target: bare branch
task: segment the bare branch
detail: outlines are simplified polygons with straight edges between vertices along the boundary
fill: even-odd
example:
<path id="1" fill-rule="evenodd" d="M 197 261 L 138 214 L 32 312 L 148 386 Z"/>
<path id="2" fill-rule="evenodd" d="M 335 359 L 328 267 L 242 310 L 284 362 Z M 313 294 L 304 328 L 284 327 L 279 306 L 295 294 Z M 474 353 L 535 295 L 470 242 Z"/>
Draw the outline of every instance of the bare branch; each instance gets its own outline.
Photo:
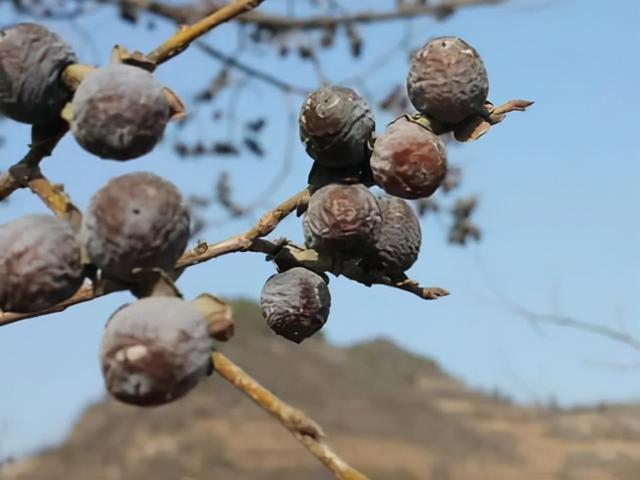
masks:
<path id="1" fill-rule="evenodd" d="M 286 200 L 269 212 L 263 215 L 253 228 L 244 233 L 214 244 L 198 243 L 195 248 L 185 253 L 177 262 L 176 269 L 180 269 L 199 264 L 217 257 L 234 252 L 251 251 L 253 242 L 260 237 L 265 236 L 272 232 L 280 222 L 296 209 L 301 208 L 308 202 L 309 192 L 305 189 Z M 4 312 L 0 313 L 0 327 L 19 321 L 40 316 L 62 311 L 73 305 L 85 302 L 117 291 L 126 290 L 128 286 L 100 280 L 93 284 L 87 283 L 70 298 L 51 308 L 36 312 L 24 313 Z M 265 246 L 261 245 L 253 251 L 265 253 Z"/>
<path id="2" fill-rule="evenodd" d="M 258 12 L 251 12 L 237 18 L 239 22 L 256 24 L 262 27 L 281 32 L 295 30 L 306 30 L 334 28 L 341 25 L 372 23 L 386 21 L 402 20 L 422 16 L 428 16 L 443 17 L 462 7 L 467 7 L 498 4 L 505 0 L 444 0 L 435 5 L 426 4 L 406 5 L 393 10 L 382 12 L 373 12 L 367 11 L 348 15 L 336 16 L 320 16 L 304 18 L 294 18 Z"/>
<path id="3" fill-rule="evenodd" d="M 259 6 L 265 0 L 236 0 L 231 3 L 223 7 L 196 23 L 190 26 L 181 29 L 163 44 L 147 55 L 149 59 L 157 64 L 161 64 L 177 55 L 183 51 L 195 40 L 217 26 L 230 20 Z"/>
<path id="4" fill-rule="evenodd" d="M 225 63 L 224 64 L 232 67 L 281 90 L 287 93 L 293 93 L 304 96 L 308 93 L 310 89 L 294 85 L 286 82 L 269 74 L 243 63 L 232 57 L 225 54 L 206 43 L 199 41 L 195 43 L 198 48 L 211 57 Z"/>
<path id="5" fill-rule="evenodd" d="M 617 342 L 624 344 L 633 349 L 640 352 L 640 340 L 632 335 L 610 327 L 581 320 L 572 317 L 556 314 L 549 314 L 537 313 L 529 310 L 524 307 L 510 303 L 509 307 L 513 312 L 531 322 L 537 324 L 544 323 L 578 330 L 608 338 Z"/>
<path id="6" fill-rule="evenodd" d="M 290 406 L 260 384 L 252 377 L 223 354 L 215 351 L 212 356 L 216 373 L 226 380 L 249 397 L 262 408 L 282 423 L 285 428 L 312 454 L 332 472 L 338 480 L 367 480 L 367 477 L 349 465 L 336 454 L 324 440 L 324 433 L 318 424 L 301 411 Z"/>
<path id="7" fill-rule="evenodd" d="M 309 192 L 305 189 L 289 198 L 260 218 L 256 225 L 244 233 L 220 242 L 211 244 L 200 242 L 191 250 L 185 253 L 178 261 L 175 268 L 178 270 L 196 265 L 227 254 L 238 252 L 252 252 L 263 253 L 271 257 L 279 266 L 303 266 L 312 270 L 343 275 L 367 286 L 375 284 L 384 285 L 409 292 L 426 300 L 434 300 L 450 294 L 447 290 L 437 287 L 422 287 L 416 282 L 406 277 L 392 279 L 379 272 L 366 272 L 356 264 L 322 256 L 314 250 L 297 247 L 286 240 L 275 242 L 261 239 L 273 231 L 281 221 L 294 211 L 299 212 L 305 208 L 309 199 Z M 71 306 L 91 300 L 115 292 L 129 289 L 132 285 L 125 285 L 99 279 L 95 284 L 87 283 L 70 298 L 51 308 L 36 312 L 24 313 L 4 312 L 0 313 L 0 326 L 4 326 L 15 322 L 62 311 Z"/>
<path id="8" fill-rule="evenodd" d="M 3 200 L 12 194 L 16 189 L 28 187 L 30 181 L 37 177 L 41 176 L 38 166 L 41 160 L 50 155 L 55 147 L 66 132 L 65 130 L 57 135 L 50 137 L 39 142 L 33 142 L 28 152 L 25 157 L 0 176 L 0 200 Z"/>

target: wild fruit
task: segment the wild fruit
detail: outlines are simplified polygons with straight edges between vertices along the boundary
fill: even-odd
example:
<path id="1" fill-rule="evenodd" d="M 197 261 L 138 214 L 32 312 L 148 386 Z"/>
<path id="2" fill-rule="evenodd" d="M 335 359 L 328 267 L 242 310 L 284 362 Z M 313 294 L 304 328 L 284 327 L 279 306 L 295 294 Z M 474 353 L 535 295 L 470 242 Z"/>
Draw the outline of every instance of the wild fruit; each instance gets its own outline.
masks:
<path id="1" fill-rule="evenodd" d="M 81 287 L 84 277 L 79 244 L 70 225 L 64 221 L 48 215 L 30 215 L 0 226 L 0 310 L 27 313 L 49 308 L 70 297 Z"/>
<path id="2" fill-rule="evenodd" d="M 348 255 L 361 254 L 374 246 L 379 234 L 380 227 L 382 220 L 380 209 L 375 197 L 361 184 L 350 185 L 330 184 L 319 189 L 311 196 L 303 224 L 306 246 L 322 252 L 337 252 Z"/>
<path id="3" fill-rule="evenodd" d="M 322 328 L 328 319 L 331 301 L 329 290 L 323 278 L 319 275 L 307 269 L 300 267 L 296 267 L 273 276 L 269 278 L 263 287 L 260 300 L 263 315 L 271 329 L 276 333 L 296 343 L 300 343 Z"/>
<path id="4" fill-rule="evenodd" d="M 312 92 L 304 101 L 300 115 L 300 136 L 307 152 L 316 162 L 327 167 L 342 168 L 356 165 L 366 160 L 368 153 L 367 143 L 373 133 L 375 126 L 373 115 L 369 106 L 356 92 L 349 88 L 334 86 L 329 86 Z"/>
<path id="5" fill-rule="evenodd" d="M 102 339 L 100 356 L 103 375 L 107 389 L 111 395 L 123 402 L 141 406 L 153 406 L 170 402 L 185 395 L 211 370 L 211 354 L 213 345 L 207 331 L 205 319 L 193 305 L 181 299 L 172 297 L 147 297 L 125 306 L 115 312 L 108 321 Z"/>
<path id="6" fill-rule="evenodd" d="M 489 85 L 487 73 L 481 58 L 474 48 L 458 37 L 441 37 L 431 40 L 413 55 L 407 81 L 407 90 L 411 102 L 418 111 L 447 123 L 457 123 L 474 114 L 480 112 L 487 98 Z"/>
<path id="7" fill-rule="evenodd" d="M 382 214 L 382 223 L 379 236 L 374 249 L 363 259 L 363 264 L 367 269 L 381 271 L 391 275 L 398 275 L 406 271 L 414 264 L 418 257 L 421 241 L 421 230 L 419 220 L 409 203 L 402 199 L 386 196 L 378 199 Z"/>
<path id="8" fill-rule="evenodd" d="M 190 219 L 188 210 L 178 189 L 171 183 L 151 173 L 142 172 L 124 175 L 111 180 L 95 194 L 84 217 L 82 235 L 91 262 L 102 270 L 103 276 L 125 282 L 130 282 L 136 280 L 131 270 L 159 268 L 169 272 L 186 247 L 190 233 L 189 225 Z"/>
<path id="9" fill-rule="evenodd" d="M 446 175 L 447 167 L 447 158 L 446 149 L 442 141 L 434 133 L 404 117 L 401 117 L 389 125 L 383 134 L 377 138 L 370 162 L 375 182 L 389 194 L 407 199 L 426 198 L 433 194 L 443 181 Z"/>
<path id="10" fill-rule="evenodd" d="M 16 121 L 32 124 L 45 124 L 59 117 L 62 108 L 70 96 L 61 83 L 61 73 L 68 65 L 78 62 L 75 54 L 71 48 L 61 37 L 42 26 L 30 23 L 21 23 L 0 31 L 0 113 Z"/>
<path id="11" fill-rule="evenodd" d="M 162 86 L 149 72 L 137 67 L 121 64 L 111 64 L 87 75 L 78 88 L 73 98 L 71 130 L 78 143 L 89 152 L 102 158 L 118 160 L 127 160 L 139 157 L 151 151 L 161 139 L 170 116 L 170 107 Z"/>

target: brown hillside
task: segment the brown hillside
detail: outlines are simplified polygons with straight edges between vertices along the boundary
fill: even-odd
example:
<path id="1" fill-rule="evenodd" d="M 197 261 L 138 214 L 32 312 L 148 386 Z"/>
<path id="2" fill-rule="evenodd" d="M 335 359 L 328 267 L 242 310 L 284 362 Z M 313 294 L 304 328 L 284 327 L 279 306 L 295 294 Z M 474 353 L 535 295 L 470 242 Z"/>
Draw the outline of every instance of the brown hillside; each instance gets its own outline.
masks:
<path id="1" fill-rule="evenodd" d="M 301 347 L 273 335 L 264 325 L 256 306 L 241 302 L 236 307 L 237 336 L 221 349 L 268 387 L 295 406 L 302 408 L 322 425 L 335 449 L 348 461 L 376 480 L 543 480 L 636 480 L 640 478 L 640 407 L 617 407 L 570 411 L 542 411 L 515 406 L 494 397 L 475 393 L 442 372 L 434 362 L 409 354 L 382 339 L 347 349 L 333 347 L 320 339 L 307 341 Z M 327 480 L 333 477 L 279 425 L 229 384 L 214 376 L 182 401 L 157 409 L 137 409 L 106 400 L 88 409 L 64 444 L 20 463 L 4 466 L 0 478 L 14 480 L 229 480 Z"/>

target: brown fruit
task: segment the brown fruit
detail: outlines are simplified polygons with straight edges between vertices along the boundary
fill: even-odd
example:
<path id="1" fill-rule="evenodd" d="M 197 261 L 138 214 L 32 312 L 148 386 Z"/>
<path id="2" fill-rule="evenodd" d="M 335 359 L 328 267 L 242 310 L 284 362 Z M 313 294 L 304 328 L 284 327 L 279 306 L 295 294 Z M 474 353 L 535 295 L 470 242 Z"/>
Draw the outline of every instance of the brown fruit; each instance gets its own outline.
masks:
<path id="1" fill-rule="evenodd" d="M 379 236 L 374 249 L 363 259 L 363 264 L 367 269 L 381 271 L 393 276 L 401 274 L 410 268 L 418 258 L 421 242 L 421 230 L 419 220 L 414 211 L 407 201 L 399 198 L 386 196 L 378 199 L 382 214 L 382 223 Z"/>
<path id="2" fill-rule="evenodd" d="M 69 65 L 78 62 L 75 54 L 71 48 L 61 37 L 42 26 L 30 23 L 20 23 L 0 31 L 0 113 L 16 121 L 32 124 L 46 124 L 58 118 L 63 106 L 71 96 L 65 89 L 60 79 L 62 71 Z"/>
<path id="3" fill-rule="evenodd" d="M 431 40 L 413 55 L 407 80 L 407 89 L 411 102 L 418 111 L 447 123 L 457 123 L 474 114 L 482 111 L 483 105 L 487 98 L 489 86 L 487 73 L 482 60 L 478 53 L 462 39 L 455 37 L 441 37 Z"/>
<path id="4" fill-rule="evenodd" d="M 316 162 L 327 167 L 336 168 L 342 168 L 356 165 L 366 160 L 369 154 L 367 144 L 375 128 L 375 124 L 371 110 L 366 101 L 351 89 L 337 86 L 331 86 L 322 88 L 311 93 L 305 100 L 302 107 L 299 121 L 301 139 L 308 153 Z"/>
<path id="5" fill-rule="evenodd" d="M 446 149 L 442 141 L 433 133 L 405 117 L 401 117 L 387 127 L 384 133 L 376 139 L 372 156 L 370 162 L 375 182 L 389 194 L 407 199 L 426 198 L 433 194 L 444 180 L 447 169 L 447 156 Z"/>
<path id="6" fill-rule="evenodd" d="M 211 353 L 214 345 L 208 334 L 205 319 L 193 305 L 181 299 L 172 297 L 148 297 L 122 307 L 113 314 L 107 324 L 103 335 L 100 355 L 103 375 L 107 389 L 112 396 L 126 403 L 142 406 L 152 406 L 167 403 L 184 396 L 211 370 Z"/>
<path id="7" fill-rule="evenodd" d="M 78 143 L 89 152 L 102 158 L 118 160 L 127 160 L 139 157 L 150 152 L 161 139 L 170 116 L 170 106 L 164 92 L 164 87 L 147 71 L 137 67 L 121 64 L 112 64 L 89 73 L 79 86 L 73 98 L 72 107 L 73 115 L 71 123 L 71 130 Z"/>
<path id="8" fill-rule="evenodd" d="M 30 215 L 0 226 L 0 310 L 24 313 L 37 311 L 51 307 L 73 295 L 81 286 L 84 278 L 83 267 L 81 260 L 80 246 L 70 225 L 64 221 L 48 215 Z"/>
<path id="9" fill-rule="evenodd" d="M 375 197 L 371 194 L 367 188 L 359 184 L 352 185 L 330 184 L 319 189 L 311 196 L 303 224 L 306 246 L 322 252 L 337 252 L 349 255 L 360 254 L 373 247 L 378 237 L 382 219 L 379 207 Z"/>
<path id="10" fill-rule="evenodd" d="M 319 275 L 307 269 L 300 267 L 296 267 L 268 278 L 262 290 L 260 299 L 263 315 L 271 329 L 276 333 L 296 343 L 300 343 L 322 328 L 326 322 L 329 314 L 331 301 L 329 290 L 323 278 Z"/>
<path id="11" fill-rule="evenodd" d="M 181 195 L 173 184 L 151 173 L 142 172 L 124 175 L 113 179 L 95 194 L 84 217 L 82 236 L 91 262 L 101 269 L 104 276 L 125 282 L 134 281 L 132 270 L 138 268 L 148 269 L 157 268 L 169 271 L 174 267 L 176 261 L 185 250 L 190 234 L 190 215 Z"/>

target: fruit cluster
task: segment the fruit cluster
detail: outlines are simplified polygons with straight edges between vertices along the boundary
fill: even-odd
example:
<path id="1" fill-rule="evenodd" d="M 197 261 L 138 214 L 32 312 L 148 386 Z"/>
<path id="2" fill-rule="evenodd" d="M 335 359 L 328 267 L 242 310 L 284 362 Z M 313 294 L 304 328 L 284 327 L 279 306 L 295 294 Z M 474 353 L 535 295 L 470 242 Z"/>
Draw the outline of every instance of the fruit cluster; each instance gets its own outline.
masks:
<path id="1" fill-rule="evenodd" d="M 214 327 L 202 301 L 186 302 L 171 281 L 178 276 L 174 266 L 185 250 L 190 236 L 190 215 L 180 192 L 172 183 L 153 174 L 142 172 L 115 177 L 94 195 L 80 225 L 53 216 L 31 215 L 0 226 L 0 310 L 27 314 L 53 308 L 75 295 L 85 279 L 106 281 L 128 289 L 142 298 L 117 310 L 107 322 L 101 346 L 101 365 L 108 392 L 122 401 L 138 405 L 159 405 L 183 396 L 214 369 L 211 360 L 214 339 L 227 340 L 234 330 L 226 316 Z M 350 88 L 333 86 L 314 91 L 305 99 L 300 115 L 300 137 L 313 163 L 310 175 L 310 196 L 303 222 L 305 245 L 321 256 L 390 278 L 402 278 L 418 257 L 422 232 L 416 214 L 406 200 L 430 197 L 443 182 L 448 169 L 445 144 L 415 116 L 403 116 L 393 122 L 376 138 L 374 117 L 366 101 Z M 102 159 L 129 160 L 148 153 L 157 145 L 172 114 L 172 95 L 144 68 L 119 62 L 89 72 L 72 95 L 62 82 L 63 72 L 77 59 L 71 48 L 57 35 L 35 24 L 19 24 L 0 32 L 0 114 L 39 127 L 66 120 L 74 137 L 83 148 Z M 413 57 L 408 78 L 408 95 L 421 116 L 444 123 L 460 122 L 480 113 L 488 92 L 485 68 L 475 50 L 458 38 L 434 38 Z M 325 273 L 292 264 L 267 280 L 259 298 L 268 325 L 274 332 L 298 344 L 319 330 L 327 322 L 331 301 Z M 376 184 L 387 194 L 377 197 L 368 189 Z"/>
<path id="2" fill-rule="evenodd" d="M 488 92 L 488 78 L 482 60 L 474 49 L 461 39 L 454 37 L 434 38 L 413 55 L 407 80 L 407 89 L 411 102 L 419 113 L 414 116 L 405 115 L 390 123 L 379 137 L 375 135 L 375 123 L 370 107 L 354 90 L 338 86 L 327 86 L 311 93 L 304 101 L 299 120 L 301 141 L 314 162 L 308 179 L 313 192 L 303 222 L 306 246 L 325 256 L 349 262 L 368 272 L 377 272 L 392 278 L 400 278 L 417 260 L 421 242 L 421 230 L 417 215 L 406 200 L 427 199 L 443 184 L 447 173 L 447 154 L 444 142 L 428 127 L 433 121 L 453 127 L 474 115 L 482 116 Z M 322 277 L 309 270 L 295 268 L 276 275 L 267 281 L 261 294 L 263 313 L 273 331 L 299 343 L 320 329 L 326 321 L 330 304 L 329 291 Z M 387 195 L 376 197 L 367 187 L 379 186 Z"/>

